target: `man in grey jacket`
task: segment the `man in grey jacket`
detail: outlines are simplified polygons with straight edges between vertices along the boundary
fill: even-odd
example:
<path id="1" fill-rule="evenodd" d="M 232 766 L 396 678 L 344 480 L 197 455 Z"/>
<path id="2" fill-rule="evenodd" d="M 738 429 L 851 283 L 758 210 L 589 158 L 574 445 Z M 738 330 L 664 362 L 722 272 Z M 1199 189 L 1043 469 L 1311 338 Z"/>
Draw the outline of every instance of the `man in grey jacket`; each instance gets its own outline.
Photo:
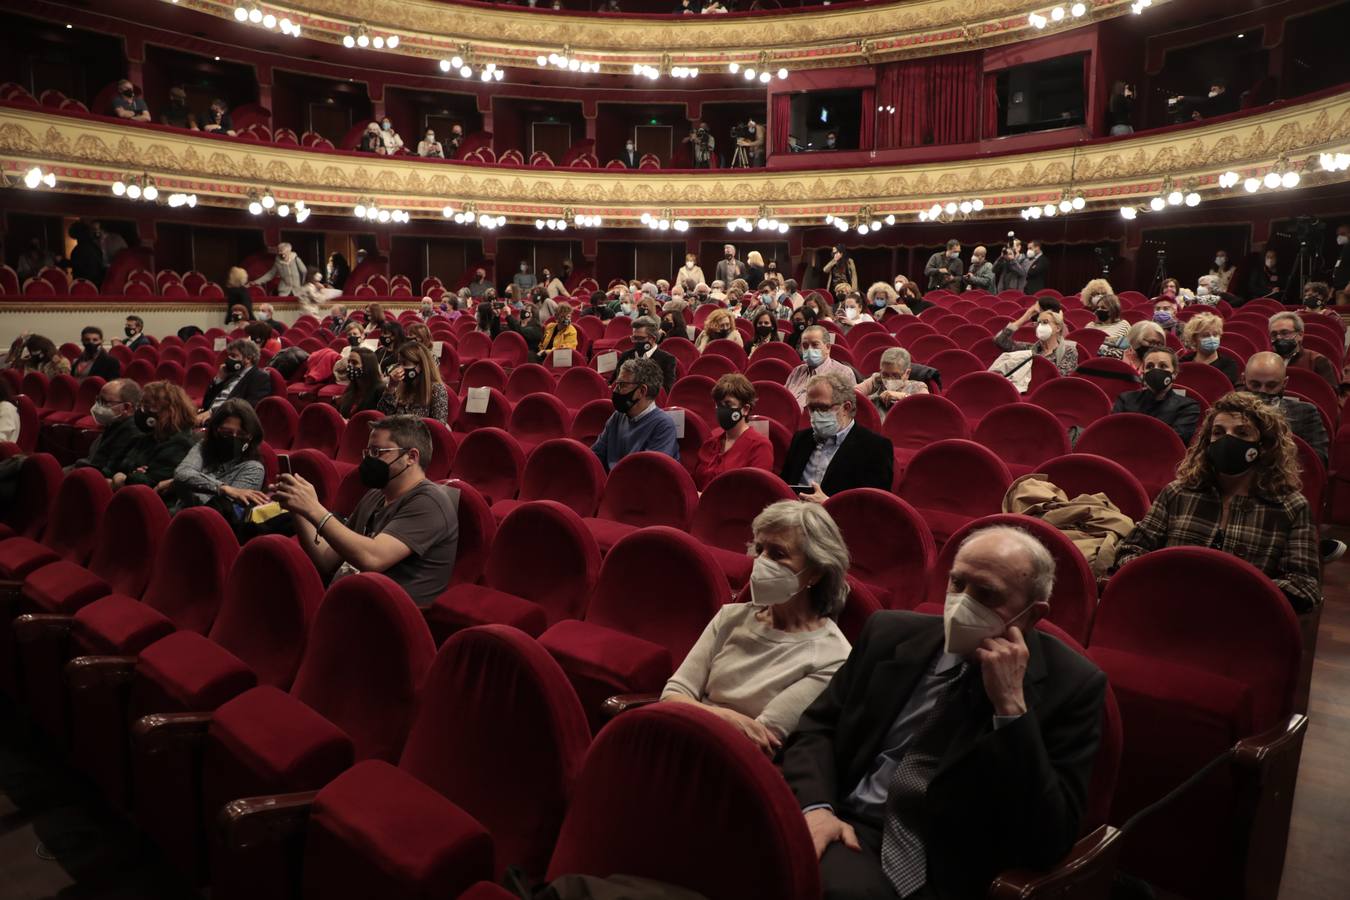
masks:
<path id="1" fill-rule="evenodd" d="M 949 239 L 944 250 L 934 253 L 929 259 L 925 267 L 925 274 L 928 279 L 928 290 L 946 289 L 955 292 L 963 290 L 962 276 L 964 269 L 960 256 L 960 242 L 956 239 Z"/>
<path id="2" fill-rule="evenodd" d="M 979 288 L 988 291 L 993 291 L 995 279 L 993 265 L 987 261 L 987 249 L 982 246 L 977 246 L 973 251 L 968 271 L 962 276 L 966 288 Z"/>
<path id="3" fill-rule="evenodd" d="M 277 254 L 273 267 L 265 274 L 249 283 L 253 285 L 262 285 L 278 278 L 277 296 L 290 296 L 297 295 L 305 281 L 307 269 L 304 263 L 294 252 L 290 243 L 282 242 L 277 245 Z"/>
<path id="4" fill-rule="evenodd" d="M 1014 238 L 1009 245 L 1006 245 L 1000 257 L 993 265 L 997 289 L 1000 293 L 1006 290 L 1024 290 L 1026 281 L 1026 273 L 1028 262 L 1023 252 L 1022 242 L 1018 239 Z"/>

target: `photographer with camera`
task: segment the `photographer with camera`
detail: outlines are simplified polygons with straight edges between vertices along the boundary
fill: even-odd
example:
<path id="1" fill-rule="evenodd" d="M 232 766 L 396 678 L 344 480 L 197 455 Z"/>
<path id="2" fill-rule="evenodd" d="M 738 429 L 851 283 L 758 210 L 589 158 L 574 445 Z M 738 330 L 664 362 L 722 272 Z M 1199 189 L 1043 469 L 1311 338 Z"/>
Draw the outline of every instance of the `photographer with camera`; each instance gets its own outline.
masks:
<path id="1" fill-rule="evenodd" d="M 928 290 L 946 289 L 957 293 L 963 289 L 962 282 L 964 267 L 960 257 L 960 242 L 955 239 L 949 239 L 944 250 L 936 252 L 929 258 L 924 271 L 929 280 Z"/>
<path id="2" fill-rule="evenodd" d="M 764 151 L 766 138 L 765 129 L 759 126 L 753 118 L 749 118 L 744 125 L 735 125 L 731 130 L 731 135 L 735 142 L 737 151 L 733 167 L 762 167 L 765 163 Z"/>
<path id="3" fill-rule="evenodd" d="M 690 149 L 694 169 L 707 169 L 711 167 L 712 156 L 715 151 L 715 140 L 704 121 L 698 120 L 690 133 L 682 142 L 690 144 Z"/>
<path id="4" fill-rule="evenodd" d="M 1009 243 L 1003 246 L 998 259 L 994 262 L 993 267 L 997 292 L 1008 290 L 1022 291 L 1025 287 L 1027 261 L 1024 254 L 1021 240 L 1015 237 L 1013 232 L 1008 232 Z"/>
<path id="5" fill-rule="evenodd" d="M 962 281 L 966 289 L 979 288 L 989 292 L 993 290 L 995 278 L 993 265 L 987 261 L 987 249 L 982 246 L 977 246 L 973 251 L 968 270 L 962 277 Z"/>

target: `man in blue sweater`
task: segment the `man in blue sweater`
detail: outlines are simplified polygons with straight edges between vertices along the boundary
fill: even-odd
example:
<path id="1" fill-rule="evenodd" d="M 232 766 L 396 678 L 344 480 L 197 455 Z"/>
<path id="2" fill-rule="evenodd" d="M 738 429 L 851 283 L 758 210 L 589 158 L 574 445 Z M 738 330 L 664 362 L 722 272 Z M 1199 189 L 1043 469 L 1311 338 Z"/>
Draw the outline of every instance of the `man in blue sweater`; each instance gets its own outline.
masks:
<path id="1" fill-rule="evenodd" d="M 615 409 L 592 448 L 608 471 L 628 454 L 644 451 L 660 452 L 679 460 L 679 451 L 675 425 L 670 415 L 656 406 L 656 399 L 664 384 L 660 366 L 648 359 L 632 358 L 622 364 L 613 384 L 612 399 Z"/>

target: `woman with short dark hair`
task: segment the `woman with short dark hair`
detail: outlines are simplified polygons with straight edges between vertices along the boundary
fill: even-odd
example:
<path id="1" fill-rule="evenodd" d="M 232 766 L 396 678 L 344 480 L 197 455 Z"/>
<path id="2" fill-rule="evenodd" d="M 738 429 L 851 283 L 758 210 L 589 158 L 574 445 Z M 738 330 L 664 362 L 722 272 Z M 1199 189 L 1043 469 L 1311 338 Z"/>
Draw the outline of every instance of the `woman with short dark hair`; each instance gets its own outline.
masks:
<path id="1" fill-rule="evenodd" d="M 739 468 L 758 468 L 773 472 L 774 456 L 772 446 L 767 436 L 748 426 L 757 394 L 753 385 L 742 373 L 731 373 L 721 377 L 714 386 L 712 395 L 719 425 L 701 447 L 694 479 L 700 491 L 719 474 Z"/>

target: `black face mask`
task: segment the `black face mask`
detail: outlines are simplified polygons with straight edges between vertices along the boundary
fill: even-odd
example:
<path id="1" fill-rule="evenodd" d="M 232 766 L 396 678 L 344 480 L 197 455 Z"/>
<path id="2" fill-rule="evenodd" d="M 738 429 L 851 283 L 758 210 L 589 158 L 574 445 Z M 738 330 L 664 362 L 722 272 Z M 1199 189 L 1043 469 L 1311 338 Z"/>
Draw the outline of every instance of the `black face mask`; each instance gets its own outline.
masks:
<path id="1" fill-rule="evenodd" d="M 1315 295 L 1309 295 L 1303 299 L 1304 306 L 1310 309 L 1319 309 L 1323 307 L 1324 303 L 1322 299 Z"/>
<path id="2" fill-rule="evenodd" d="M 124 328 L 124 332 L 125 336 L 129 339 L 134 338 L 138 332 L 132 326 L 128 326 Z"/>
<path id="3" fill-rule="evenodd" d="M 1110 317 L 1110 311 L 1104 307 L 1099 307 L 1095 309 L 1094 314 L 1099 322 L 1104 323 L 1108 321 Z"/>
<path id="4" fill-rule="evenodd" d="M 391 465 L 378 457 L 364 457 L 358 467 L 359 478 L 366 487 L 374 489 L 384 489 L 394 476 L 391 471 Z M 396 458 L 403 456 L 407 451 L 402 449 Z"/>
<path id="5" fill-rule="evenodd" d="M 804 330 L 807 324 L 803 321 L 793 321 L 793 328 L 795 332 L 800 332 Z"/>
<path id="6" fill-rule="evenodd" d="M 1276 354 L 1286 359 L 1294 355 L 1298 347 L 1297 341 L 1293 338 L 1284 338 L 1272 340 L 1272 348 Z"/>
<path id="7" fill-rule="evenodd" d="M 393 336 L 387 333 L 381 336 L 380 341 L 381 345 L 387 348 L 392 346 L 393 342 Z"/>
<path id="8" fill-rule="evenodd" d="M 157 419 L 153 414 L 145 410 L 138 409 L 134 415 L 134 421 L 137 428 L 144 433 L 151 433 L 157 424 Z"/>
<path id="9" fill-rule="evenodd" d="M 348 341 L 350 348 L 358 348 L 363 338 L 357 335 L 348 335 Z"/>
<path id="10" fill-rule="evenodd" d="M 771 323 L 770 325 L 762 325 L 756 326 L 756 334 L 760 337 L 767 338 L 774 332 L 774 327 Z"/>
<path id="11" fill-rule="evenodd" d="M 1241 475 L 1250 469 L 1260 457 L 1259 442 L 1243 440 L 1235 435 L 1229 434 L 1211 442 L 1206 449 L 1206 457 L 1219 474 L 1230 476 Z"/>
<path id="12" fill-rule="evenodd" d="M 1156 393 L 1160 393 L 1170 387 L 1173 381 L 1174 376 L 1171 372 L 1156 368 L 1145 371 L 1143 375 L 1143 380 L 1148 389 Z"/>
<path id="13" fill-rule="evenodd" d="M 246 451 L 249 445 L 247 437 L 215 435 L 209 438 L 211 454 L 216 459 L 237 459 Z"/>
<path id="14" fill-rule="evenodd" d="M 120 93 L 126 97 L 130 97 L 134 96 L 134 88 L 123 89 Z"/>
<path id="15" fill-rule="evenodd" d="M 363 369 L 359 367 L 354 367 L 349 364 L 347 368 L 348 378 L 353 381 L 360 379 L 363 374 Z"/>
<path id="16" fill-rule="evenodd" d="M 623 393 L 617 390 L 612 393 L 612 402 L 616 411 L 626 415 L 632 408 L 636 401 L 633 393 Z"/>
<path id="17" fill-rule="evenodd" d="M 639 342 L 634 341 L 633 348 L 636 355 L 645 355 L 651 348 L 651 344 L 645 341 Z"/>
<path id="18" fill-rule="evenodd" d="M 101 344 L 97 344 L 88 342 L 84 342 L 83 345 L 85 355 L 91 357 L 97 355 L 100 349 Z"/>
<path id="19" fill-rule="evenodd" d="M 716 413 L 719 426 L 725 431 L 731 431 L 744 417 L 744 411 L 741 409 L 733 409 L 719 404 L 716 409 Z"/>
<path id="20" fill-rule="evenodd" d="M 242 360 L 227 358 L 224 362 L 224 368 L 227 373 L 236 374 L 244 368 L 244 364 Z"/>
<path id="21" fill-rule="evenodd" d="M 405 368 L 403 374 L 403 379 L 410 383 L 416 383 L 421 376 L 420 370 L 415 368 Z"/>

